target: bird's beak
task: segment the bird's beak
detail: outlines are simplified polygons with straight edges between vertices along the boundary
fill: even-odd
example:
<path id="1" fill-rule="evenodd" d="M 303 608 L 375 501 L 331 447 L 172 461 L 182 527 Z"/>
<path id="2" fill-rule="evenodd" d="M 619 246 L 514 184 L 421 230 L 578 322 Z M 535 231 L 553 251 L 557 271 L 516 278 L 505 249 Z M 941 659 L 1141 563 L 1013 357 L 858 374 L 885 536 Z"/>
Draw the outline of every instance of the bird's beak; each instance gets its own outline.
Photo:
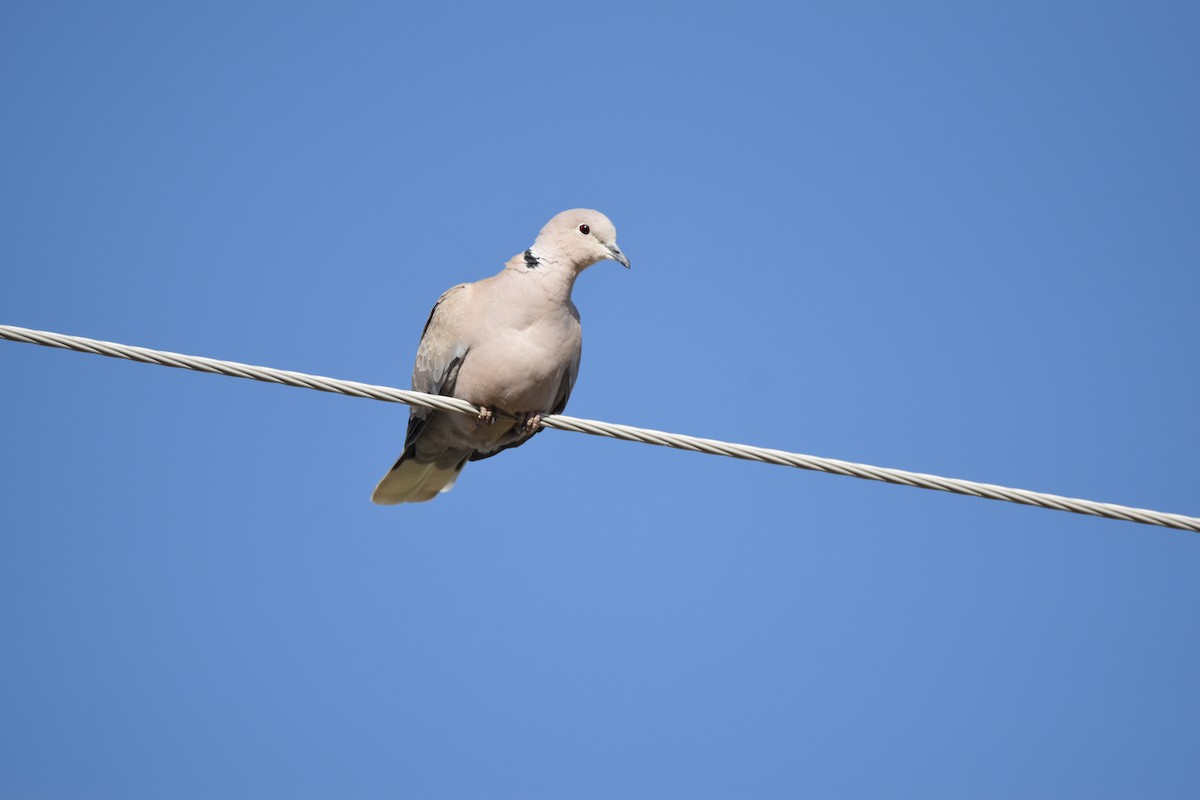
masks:
<path id="1" fill-rule="evenodd" d="M 607 247 L 612 259 L 620 263 L 629 270 L 630 267 L 630 263 L 628 259 L 616 244 L 612 244 L 607 246 Z"/>

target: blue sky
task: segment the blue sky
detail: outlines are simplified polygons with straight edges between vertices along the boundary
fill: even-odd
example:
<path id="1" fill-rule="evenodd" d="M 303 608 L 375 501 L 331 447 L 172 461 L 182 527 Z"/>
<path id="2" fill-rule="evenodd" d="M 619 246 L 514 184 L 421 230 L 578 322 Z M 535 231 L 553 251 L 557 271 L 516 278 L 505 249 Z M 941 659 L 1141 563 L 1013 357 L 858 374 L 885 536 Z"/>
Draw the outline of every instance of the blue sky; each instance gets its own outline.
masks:
<path id="1" fill-rule="evenodd" d="M 594 206 L 613 218 L 633 270 L 602 262 L 576 283 L 586 347 L 569 414 L 1188 514 L 1200 514 L 1197 224 L 1200 208 L 1200 10 L 1192 3 L 510 4 L 8 3 L 0 11 L 0 322 L 406 388 L 420 327 L 443 289 L 492 274 L 559 209 Z M 423 506 L 376 508 L 367 498 L 402 443 L 407 408 L 1 342 L 0 796 L 31 798 L 879 798 L 1181 798 L 1200 788 L 1200 539 L 1191 534 L 549 431 L 521 449 L 470 466 L 453 492 Z"/>

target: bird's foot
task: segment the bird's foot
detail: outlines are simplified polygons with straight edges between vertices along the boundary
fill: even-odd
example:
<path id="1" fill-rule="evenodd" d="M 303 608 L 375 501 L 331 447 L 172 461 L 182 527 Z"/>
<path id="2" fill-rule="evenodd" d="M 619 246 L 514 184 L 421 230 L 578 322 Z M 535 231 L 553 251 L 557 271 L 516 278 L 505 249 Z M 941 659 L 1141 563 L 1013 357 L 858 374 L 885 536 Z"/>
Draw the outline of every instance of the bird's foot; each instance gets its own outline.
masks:
<path id="1" fill-rule="evenodd" d="M 480 424 L 486 424 L 490 425 L 494 423 L 495 419 L 495 415 L 492 409 L 485 406 L 481 406 L 477 418 L 477 422 Z"/>
<path id="2" fill-rule="evenodd" d="M 539 412 L 530 412 L 517 415 L 516 422 L 516 428 L 519 433 L 524 434 L 531 434 L 542 426 L 542 414 Z"/>

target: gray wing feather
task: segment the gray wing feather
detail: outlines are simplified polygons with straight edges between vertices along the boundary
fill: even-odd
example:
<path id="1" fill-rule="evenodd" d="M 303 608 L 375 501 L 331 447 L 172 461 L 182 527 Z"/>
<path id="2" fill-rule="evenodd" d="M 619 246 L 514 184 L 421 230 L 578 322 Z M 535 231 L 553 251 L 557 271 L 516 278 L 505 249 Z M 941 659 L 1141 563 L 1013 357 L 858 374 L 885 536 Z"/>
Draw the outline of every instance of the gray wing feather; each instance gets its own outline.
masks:
<path id="1" fill-rule="evenodd" d="M 462 302 L 467 284 L 461 284 L 446 291 L 435 304 L 425 325 L 415 359 L 412 383 L 414 390 L 435 394 L 451 394 L 457 374 L 457 369 L 466 353 L 467 348 L 457 334 L 457 323 L 459 315 L 456 307 Z"/>
<path id="2" fill-rule="evenodd" d="M 457 334 L 457 322 L 460 316 L 457 308 L 465 298 L 467 284 L 459 284 L 446 291 L 434 305 L 423 329 L 413 369 L 412 386 L 414 390 L 439 395 L 452 395 L 459 369 L 469 349 Z M 412 447 L 421 434 L 431 413 L 430 409 L 413 407 L 410 414 L 404 449 L 400 461 L 409 455 Z"/>

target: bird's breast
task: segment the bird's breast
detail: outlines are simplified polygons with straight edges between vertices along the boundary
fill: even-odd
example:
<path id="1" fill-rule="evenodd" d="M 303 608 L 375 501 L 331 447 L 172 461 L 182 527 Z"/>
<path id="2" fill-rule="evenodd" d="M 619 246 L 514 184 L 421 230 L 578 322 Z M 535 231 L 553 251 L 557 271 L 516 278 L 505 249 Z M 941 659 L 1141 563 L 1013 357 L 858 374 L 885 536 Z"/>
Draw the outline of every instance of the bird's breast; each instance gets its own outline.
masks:
<path id="1" fill-rule="evenodd" d="M 568 317 L 562 320 L 543 321 L 523 327 L 493 330 L 489 336 L 473 344 L 464 360 L 458 376 L 454 394 L 470 402 L 515 413 L 546 411 L 552 406 L 569 369 L 580 355 L 581 339 L 578 321 Z"/>

